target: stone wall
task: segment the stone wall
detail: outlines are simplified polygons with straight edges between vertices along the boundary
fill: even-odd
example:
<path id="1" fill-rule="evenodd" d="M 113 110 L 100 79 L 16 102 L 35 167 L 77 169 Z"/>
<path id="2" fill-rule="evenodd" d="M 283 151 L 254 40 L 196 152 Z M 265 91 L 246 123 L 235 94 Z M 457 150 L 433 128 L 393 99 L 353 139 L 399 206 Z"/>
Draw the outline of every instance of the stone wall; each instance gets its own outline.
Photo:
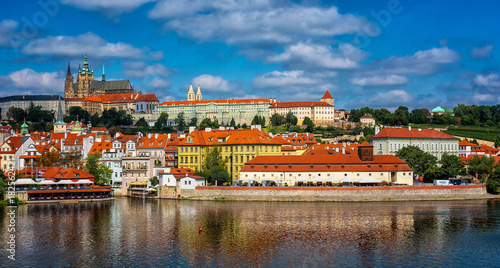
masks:
<path id="1" fill-rule="evenodd" d="M 472 185 L 468 186 L 413 186 L 375 187 L 266 187 L 216 187 L 210 186 L 198 187 L 194 190 L 182 190 L 181 195 L 181 199 L 204 200 L 224 200 L 247 201 L 401 201 L 424 200 L 449 200 L 472 199 L 492 198 L 492 196 L 486 193 L 485 185 Z"/>
<path id="2" fill-rule="evenodd" d="M 179 198 L 180 194 L 180 187 L 172 186 L 159 186 L 158 189 L 158 198 L 172 199 L 176 199 Z"/>

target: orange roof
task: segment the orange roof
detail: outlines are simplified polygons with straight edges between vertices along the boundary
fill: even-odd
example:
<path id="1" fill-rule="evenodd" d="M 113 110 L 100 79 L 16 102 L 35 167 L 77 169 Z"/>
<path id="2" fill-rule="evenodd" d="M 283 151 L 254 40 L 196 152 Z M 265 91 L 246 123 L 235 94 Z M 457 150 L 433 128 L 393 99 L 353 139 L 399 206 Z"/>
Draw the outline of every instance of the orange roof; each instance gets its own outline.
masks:
<path id="1" fill-rule="evenodd" d="M 64 169 L 60 167 L 40 167 L 31 169 L 31 167 L 25 167 L 19 174 L 27 174 L 31 177 L 32 173 L 36 173 L 37 172 L 42 173 L 40 177 L 56 181 L 63 180 L 63 179 L 67 180 L 67 179 L 75 181 L 82 179 L 88 179 L 93 181 L 95 177 L 86 172 L 82 170 L 73 168 Z"/>
<path id="2" fill-rule="evenodd" d="M 366 114 L 362 116 L 361 119 L 375 119 L 370 115 L 372 114 Z"/>
<path id="3" fill-rule="evenodd" d="M 194 105 L 199 104 L 218 103 L 236 104 L 245 103 L 260 103 L 258 102 L 268 103 L 271 101 L 267 99 L 232 99 L 230 100 L 212 100 L 192 101 L 174 101 L 164 102 L 161 104 L 162 106 L 181 105 Z"/>
<path id="4" fill-rule="evenodd" d="M 160 135 L 157 137 L 155 137 L 154 134 L 151 138 L 145 137 L 140 138 L 138 142 L 137 143 L 137 149 L 163 149 L 166 147 L 167 141 L 167 135 Z"/>
<path id="5" fill-rule="evenodd" d="M 325 102 L 276 102 L 278 103 L 273 103 L 271 106 L 271 108 L 279 108 L 298 107 L 314 107 L 318 106 L 329 107 L 333 107 L 333 106 Z"/>
<path id="6" fill-rule="evenodd" d="M 321 99 L 333 99 L 333 98 L 329 92 L 328 90 L 327 90 Z"/>
<path id="7" fill-rule="evenodd" d="M 28 138 L 27 136 L 23 137 L 24 136 L 11 136 L 7 138 L 3 145 L 6 144 L 7 144 L 10 146 L 11 150 L 7 151 L 3 151 L 0 153 L 15 153 Z"/>
<path id="8" fill-rule="evenodd" d="M 464 139 L 463 141 L 462 139 L 459 143 L 459 146 L 466 146 L 479 147 L 480 145 L 475 144 L 468 141 Z"/>
<path id="9" fill-rule="evenodd" d="M 84 99 L 82 100 L 85 101 L 89 101 L 98 102 L 102 102 L 101 98 L 92 96 L 88 96 Z"/>
<path id="10" fill-rule="evenodd" d="M 150 101 L 159 102 L 159 101 L 155 94 L 142 94 L 137 97 L 136 102 L 141 101 Z"/>
<path id="11" fill-rule="evenodd" d="M 108 129 L 104 127 L 92 127 L 92 131 L 108 131 Z"/>
<path id="12" fill-rule="evenodd" d="M 186 138 L 179 143 L 178 146 L 188 146 L 211 145 L 219 144 L 224 145 L 254 144 L 269 144 L 280 145 L 281 143 L 275 140 L 268 134 L 264 132 L 257 129 L 238 129 L 234 130 L 213 130 L 209 132 L 204 131 L 200 130 L 196 130 L 186 136 Z M 188 137 L 191 136 L 191 142 L 188 142 Z"/>
<path id="13" fill-rule="evenodd" d="M 409 138 L 432 139 L 452 139 L 459 140 L 455 137 L 437 130 L 429 129 L 412 129 L 411 131 L 407 128 L 383 128 L 378 134 L 373 136 L 372 139 L 383 138 Z"/>
<path id="14" fill-rule="evenodd" d="M 89 152 L 89 154 L 93 154 L 97 153 L 102 154 L 102 151 L 105 150 L 109 151 L 108 150 L 112 149 L 112 143 L 110 142 L 94 142 L 94 143 L 91 148 Z"/>
<path id="15" fill-rule="evenodd" d="M 123 94 L 111 94 L 99 95 L 99 97 L 102 101 L 104 103 L 117 103 L 130 102 L 134 102 L 136 98 L 137 98 L 139 94 L 137 93 L 125 93 Z"/>
<path id="16" fill-rule="evenodd" d="M 189 168 L 172 168 L 171 167 L 170 172 L 161 171 L 159 174 L 166 174 L 179 175 L 194 174 L 195 172 L 195 171 Z"/>
<path id="17" fill-rule="evenodd" d="M 340 155 L 321 155 L 279 156 L 258 156 L 247 162 L 241 170 L 243 172 L 250 172 L 254 171 L 263 172 L 307 172 L 330 171 L 343 171 L 347 172 L 364 171 L 371 171 L 375 172 L 386 171 L 413 171 L 406 162 L 392 155 L 374 155 L 374 161 L 361 161 L 357 154 L 345 155 Z"/>

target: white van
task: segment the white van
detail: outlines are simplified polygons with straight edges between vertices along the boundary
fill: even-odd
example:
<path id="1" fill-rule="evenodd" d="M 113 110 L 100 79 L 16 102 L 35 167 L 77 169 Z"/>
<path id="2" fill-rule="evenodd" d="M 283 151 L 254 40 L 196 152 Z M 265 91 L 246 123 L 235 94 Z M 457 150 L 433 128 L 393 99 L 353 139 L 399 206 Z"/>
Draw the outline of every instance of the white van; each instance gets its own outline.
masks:
<path id="1" fill-rule="evenodd" d="M 448 180 L 434 180 L 434 185 L 437 186 L 452 186 L 453 184 Z"/>

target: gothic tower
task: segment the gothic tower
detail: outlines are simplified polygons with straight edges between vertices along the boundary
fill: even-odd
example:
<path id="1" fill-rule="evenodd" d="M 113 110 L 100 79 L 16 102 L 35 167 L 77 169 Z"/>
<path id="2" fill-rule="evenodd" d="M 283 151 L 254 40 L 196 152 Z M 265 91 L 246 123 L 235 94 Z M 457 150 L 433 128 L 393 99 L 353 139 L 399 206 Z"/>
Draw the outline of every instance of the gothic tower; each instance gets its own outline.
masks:
<path id="1" fill-rule="evenodd" d="M 79 71 L 78 78 L 78 87 L 79 91 L 77 97 L 84 97 L 88 96 L 88 90 L 94 78 L 93 73 L 94 72 L 89 69 L 88 64 L 87 57 L 87 53 L 85 52 L 84 64 L 83 68 Z"/>
<path id="2" fill-rule="evenodd" d="M 64 94 L 65 98 L 73 98 L 75 94 L 73 86 L 73 79 L 70 68 L 70 63 L 68 62 L 67 76 L 66 77 L 64 90 Z"/>
<path id="3" fill-rule="evenodd" d="M 195 94 L 191 83 L 188 93 L 187 98 L 188 101 L 194 101 L 195 99 Z"/>
<path id="4" fill-rule="evenodd" d="M 201 101 L 202 99 L 202 95 L 199 84 L 198 86 L 198 89 L 196 95 L 196 99 L 197 101 Z"/>

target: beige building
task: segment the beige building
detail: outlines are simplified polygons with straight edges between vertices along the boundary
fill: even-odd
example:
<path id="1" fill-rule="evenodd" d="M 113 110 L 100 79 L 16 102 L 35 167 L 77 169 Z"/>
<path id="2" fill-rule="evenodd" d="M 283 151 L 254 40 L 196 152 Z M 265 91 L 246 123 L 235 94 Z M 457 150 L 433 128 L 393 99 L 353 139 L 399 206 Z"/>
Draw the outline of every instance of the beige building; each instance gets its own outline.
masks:
<path id="1" fill-rule="evenodd" d="M 298 121 L 298 126 L 302 124 L 305 117 L 309 117 L 313 122 L 317 126 L 327 126 L 332 125 L 338 117 L 335 116 L 334 103 L 334 99 L 327 90 L 319 102 L 276 102 L 275 100 L 269 108 L 269 117 L 276 113 L 285 116 L 290 112 L 291 112 L 297 117 Z"/>
<path id="2" fill-rule="evenodd" d="M 370 127 L 376 126 L 375 125 L 376 121 L 372 116 L 371 114 L 364 114 L 360 119 L 360 121 L 363 127 L 369 126 Z"/>
<path id="3" fill-rule="evenodd" d="M 34 106 L 41 106 L 41 110 L 56 112 L 58 106 L 59 95 L 55 95 L 17 95 L 2 97 L 0 99 L 1 119 L 7 119 L 7 112 L 10 107 L 20 108 L 24 110 L 28 109 L 33 101 Z M 66 104 L 63 97 L 62 108 L 64 112 L 66 109 Z"/>
<path id="4" fill-rule="evenodd" d="M 412 129 L 411 127 L 405 128 L 384 128 L 378 132 L 377 126 L 376 128 L 376 134 L 372 138 L 372 143 L 374 147 L 374 153 L 380 155 L 390 154 L 395 155 L 398 150 L 407 146 L 415 146 L 432 155 L 440 159 L 442 155 L 446 152 L 449 154 L 459 156 L 459 139 L 455 137 L 437 130 L 429 129 Z"/>

